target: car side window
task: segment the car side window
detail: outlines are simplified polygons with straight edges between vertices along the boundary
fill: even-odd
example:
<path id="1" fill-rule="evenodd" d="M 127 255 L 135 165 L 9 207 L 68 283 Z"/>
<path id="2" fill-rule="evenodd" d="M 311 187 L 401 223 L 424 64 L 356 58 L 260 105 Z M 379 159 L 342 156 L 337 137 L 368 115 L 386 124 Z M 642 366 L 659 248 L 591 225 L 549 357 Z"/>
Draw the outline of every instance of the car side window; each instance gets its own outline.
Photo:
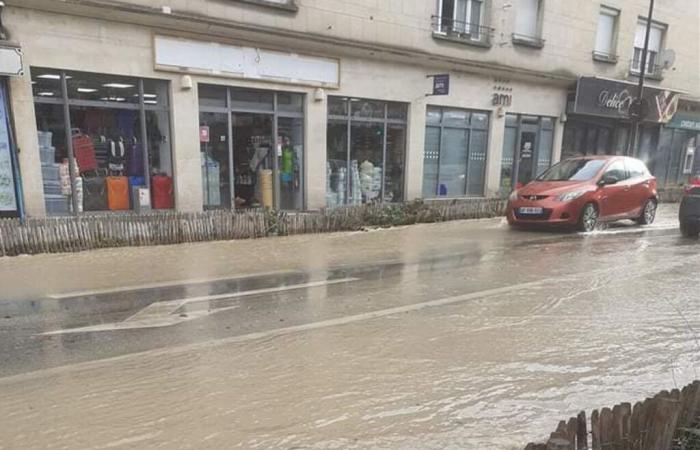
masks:
<path id="1" fill-rule="evenodd" d="M 647 168 L 643 162 L 635 159 L 627 159 L 626 162 L 627 168 L 631 178 L 635 178 L 647 176 L 648 172 Z"/>
<path id="2" fill-rule="evenodd" d="M 604 176 L 614 176 L 618 181 L 622 181 L 628 178 L 627 170 L 623 161 L 616 161 L 610 165 L 606 170 Z"/>

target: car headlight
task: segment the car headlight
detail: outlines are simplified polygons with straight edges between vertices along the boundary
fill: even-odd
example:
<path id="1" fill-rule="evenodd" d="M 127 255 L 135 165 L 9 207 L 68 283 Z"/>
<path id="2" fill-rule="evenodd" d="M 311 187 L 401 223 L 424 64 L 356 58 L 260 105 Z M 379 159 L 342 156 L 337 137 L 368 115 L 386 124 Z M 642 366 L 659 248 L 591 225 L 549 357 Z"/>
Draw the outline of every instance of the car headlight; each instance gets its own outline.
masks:
<path id="1" fill-rule="evenodd" d="M 510 201 L 514 201 L 518 199 L 518 191 L 516 190 L 510 194 L 509 199 Z"/>
<path id="2" fill-rule="evenodd" d="M 564 202 L 572 201 L 580 197 L 586 193 L 586 191 L 575 191 L 567 193 L 557 196 L 556 199 L 557 201 Z"/>

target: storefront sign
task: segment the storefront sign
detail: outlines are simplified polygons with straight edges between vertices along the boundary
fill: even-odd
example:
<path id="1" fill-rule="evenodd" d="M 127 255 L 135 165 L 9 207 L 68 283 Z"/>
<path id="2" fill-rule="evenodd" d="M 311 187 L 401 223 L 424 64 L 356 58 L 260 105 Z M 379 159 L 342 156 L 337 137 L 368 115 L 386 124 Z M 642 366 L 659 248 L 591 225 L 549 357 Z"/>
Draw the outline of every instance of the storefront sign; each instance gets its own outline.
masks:
<path id="1" fill-rule="evenodd" d="M 637 86 L 629 83 L 592 77 L 581 77 L 578 82 L 576 96 L 573 108 L 570 113 L 625 119 L 630 118 L 630 109 L 637 97 Z M 645 121 L 660 123 L 667 123 L 677 111 L 679 94 L 669 91 L 645 86 L 644 93 L 644 99 L 649 106 Z"/>
<path id="2" fill-rule="evenodd" d="M 0 211 L 17 211 L 17 201 L 15 193 L 15 182 L 12 163 L 11 144 L 9 130 L 9 121 L 7 115 L 5 92 L 5 86 L 0 86 Z"/>
<path id="3" fill-rule="evenodd" d="M 438 95 L 449 95 L 450 85 L 450 78 L 449 74 L 440 74 L 438 75 L 433 75 L 433 95 L 437 96 Z"/>
<path id="4" fill-rule="evenodd" d="M 6 46 L 0 45 L 0 75 L 7 76 L 19 76 L 23 75 L 23 67 L 22 52 L 21 48 L 14 46 Z"/>
<path id="5" fill-rule="evenodd" d="M 199 132 L 200 138 L 200 143 L 209 143 L 210 141 L 210 130 L 209 126 L 200 126 L 200 134 Z"/>
<path id="6" fill-rule="evenodd" d="M 669 128 L 675 128 L 688 130 L 693 131 L 700 131 L 700 113 L 696 112 L 692 112 L 678 111 L 674 116 L 670 122 L 666 126 Z"/>
<path id="7" fill-rule="evenodd" d="M 244 78 L 321 87 L 339 87 L 339 61 L 333 58 L 319 57 L 252 47 L 247 47 L 165 36 L 154 36 L 155 67 L 160 70 L 164 70 L 238 78 Z"/>

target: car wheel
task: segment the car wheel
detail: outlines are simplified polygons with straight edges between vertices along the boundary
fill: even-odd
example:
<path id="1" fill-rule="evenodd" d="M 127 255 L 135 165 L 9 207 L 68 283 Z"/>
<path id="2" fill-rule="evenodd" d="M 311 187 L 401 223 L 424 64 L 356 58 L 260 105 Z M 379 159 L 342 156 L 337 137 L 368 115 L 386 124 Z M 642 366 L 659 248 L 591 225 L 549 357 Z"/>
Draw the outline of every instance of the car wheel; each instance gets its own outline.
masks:
<path id="1" fill-rule="evenodd" d="M 642 211 L 641 216 L 635 221 L 641 225 L 649 225 L 654 222 L 657 210 L 657 202 L 653 199 L 649 199 L 646 203 Z"/>
<path id="2" fill-rule="evenodd" d="M 685 237 L 692 238 L 697 238 L 700 233 L 700 228 L 696 223 L 681 222 L 680 225 L 681 234 Z"/>
<path id="3" fill-rule="evenodd" d="M 583 208 L 579 220 L 578 227 L 579 231 L 586 232 L 591 232 L 595 230 L 599 220 L 598 210 L 595 204 L 591 203 L 587 203 Z"/>

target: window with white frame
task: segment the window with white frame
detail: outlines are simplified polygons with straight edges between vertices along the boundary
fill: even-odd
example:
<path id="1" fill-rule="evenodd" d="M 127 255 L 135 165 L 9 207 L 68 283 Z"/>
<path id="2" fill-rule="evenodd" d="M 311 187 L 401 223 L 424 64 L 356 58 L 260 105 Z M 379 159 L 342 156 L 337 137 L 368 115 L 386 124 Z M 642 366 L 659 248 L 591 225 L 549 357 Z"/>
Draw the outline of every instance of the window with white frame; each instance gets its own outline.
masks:
<path id="1" fill-rule="evenodd" d="M 658 72 L 657 68 L 659 63 L 658 59 L 663 43 L 663 39 L 666 32 L 666 26 L 658 23 L 652 23 L 650 29 L 647 59 L 647 63 L 645 72 L 649 74 L 654 74 Z M 640 20 L 637 25 L 634 43 L 634 54 L 632 64 L 632 72 L 637 73 L 641 73 L 642 60 L 646 31 L 647 22 L 644 20 Z"/>
<path id="2" fill-rule="evenodd" d="M 611 59 L 615 58 L 615 49 L 617 25 L 619 15 L 619 11 L 605 6 L 601 6 L 598 21 L 595 50 L 595 55 Z"/>
<path id="3" fill-rule="evenodd" d="M 517 3 L 515 33 L 518 37 L 537 39 L 539 38 L 539 24 L 540 16 L 541 0 L 518 0 Z"/>
<path id="4" fill-rule="evenodd" d="M 436 31 L 440 33 L 451 34 L 456 34 L 475 39 L 479 39 L 484 6 L 484 0 L 438 0 L 438 18 Z"/>

